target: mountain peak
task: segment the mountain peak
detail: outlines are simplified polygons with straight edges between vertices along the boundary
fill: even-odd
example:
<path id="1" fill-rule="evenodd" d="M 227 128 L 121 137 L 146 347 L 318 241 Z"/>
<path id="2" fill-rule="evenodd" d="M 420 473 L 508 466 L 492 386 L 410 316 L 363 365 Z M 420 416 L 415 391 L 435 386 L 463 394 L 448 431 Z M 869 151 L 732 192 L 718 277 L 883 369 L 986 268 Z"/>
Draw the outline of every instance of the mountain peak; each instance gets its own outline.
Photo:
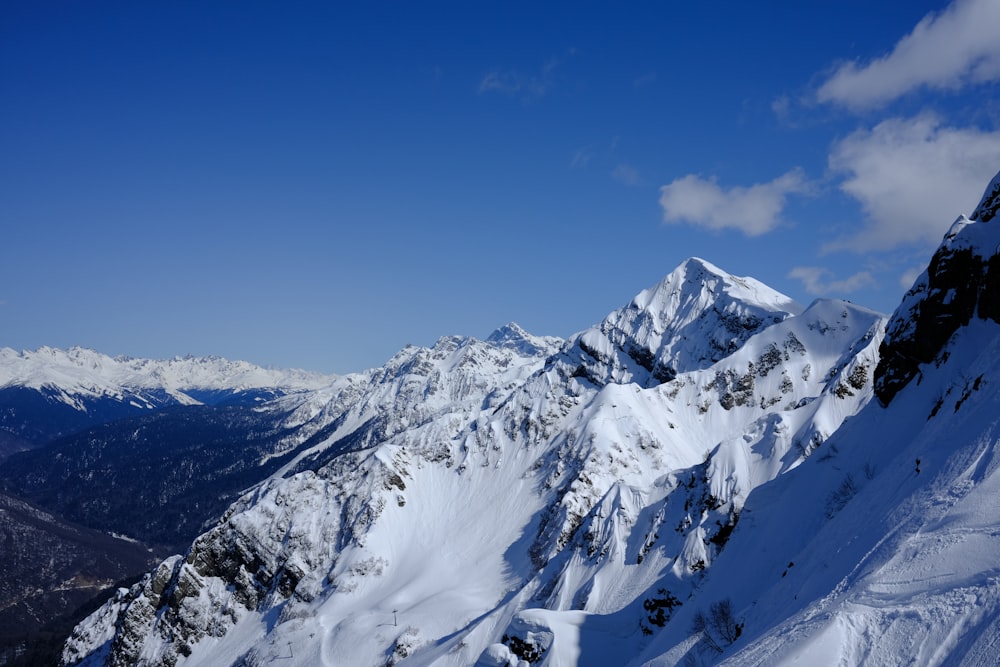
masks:
<path id="1" fill-rule="evenodd" d="M 601 324 L 578 335 L 574 342 L 582 353 L 578 361 L 600 373 L 584 373 L 595 382 L 635 382 L 649 386 L 673 379 L 679 373 L 705 368 L 732 353 L 754 334 L 803 310 L 795 301 L 752 278 L 735 276 L 700 258 L 689 258 L 656 285 L 641 292 L 626 306 L 609 314 Z"/>
<path id="2" fill-rule="evenodd" d="M 495 329 L 486 339 L 488 342 L 501 343 L 512 340 L 517 341 L 523 340 L 530 337 L 530 334 L 514 321 Z"/>
<path id="3" fill-rule="evenodd" d="M 999 171 L 987 187 L 980 202 L 970 217 L 973 220 L 981 222 L 987 222 L 994 218 L 997 213 L 1000 212 L 1000 172 Z"/>
<path id="4" fill-rule="evenodd" d="M 804 309 L 789 297 L 774 290 L 753 278 L 735 276 L 701 258 L 693 257 L 685 260 L 656 286 L 642 291 L 633 299 L 631 305 L 644 310 L 653 310 L 669 317 L 674 317 L 717 301 L 722 298 L 758 306 L 770 311 L 798 314 Z"/>
<path id="5" fill-rule="evenodd" d="M 499 347 L 511 349 L 525 356 L 536 356 L 551 353 L 553 346 L 559 343 L 558 339 L 550 337 L 541 337 L 532 335 L 515 322 L 511 322 L 493 331 L 487 338 L 486 342 L 491 343 Z"/>

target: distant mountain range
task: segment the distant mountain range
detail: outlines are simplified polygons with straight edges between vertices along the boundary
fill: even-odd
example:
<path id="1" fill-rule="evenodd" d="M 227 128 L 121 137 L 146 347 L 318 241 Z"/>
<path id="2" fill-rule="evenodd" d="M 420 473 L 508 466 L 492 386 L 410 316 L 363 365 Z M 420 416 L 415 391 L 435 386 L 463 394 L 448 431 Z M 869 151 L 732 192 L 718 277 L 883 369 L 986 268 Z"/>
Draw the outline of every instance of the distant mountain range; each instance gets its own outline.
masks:
<path id="1" fill-rule="evenodd" d="M 245 470 L 244 456 L 256 446 L 273 453 L 274 442 L 259 443 L 273 434 L 272 420 L 253 409 L 278 397 L 311 391 L 330 382 L 334 377 L 299 371 L 280 371 L 217 358 L 182 358 L 164 361 L 109 357 L 91 350 L 46 348 L 22 353 L 0 348 L 0 484 L 10 495 L 0 495 L 0 542 L 4 566 L 0 571 L 0 664 L 44 664 L 52 643 L 65 637 L 67 620 L 96 593 L 126 577 L 135 577 L 157 561 L 154 554 L 165 555 L 189 542 L 241 492 L 267 474 Z M 48 664 L 58 659 L 57 649 Z"/>
<path id="2" fill-rule="evenodd" d="M 429 348 L 406 347 L 380 368 L 338 377 L 266 371 L 221 360 L 119 361 L 84 350 L 0 353 L 0 369 L 12 368 L 0 397 L 10 448 L 31 448 L 0 463 L 0 484 L 11 497 L 3 513 L 26 525 L 42 514 L 103 532 L 123 534 L 167 557 L 76 625 L 61 654 L 65 665 L 508 665 L 743 665 L 848 664 L 995 665 L 1000 636 L 1000 457 L 1000 230 L 993 218 L 1000 207 L 1000 175 L 969 218 L 960 218 L 891 318 L 844 301 L 819 300 L 805 308 L 751 278 L 736 277 L 704 260 L 691 259 L 596 325 L 565 340 L 534 336 L 511 323 L 484 340 L 447 336 Z M 42 551 L 24 552 L 50 580 Z M 60 417 L 46 425 L 45 406 Z"/>
<path id="3" fill-rule="evenodd" d="M 310 372 L 266 369 L 244 362 L 213 358 L 188 357 L 162 361 L 109 356 L 83 348 L 64 350 L 44 347 L 34 351 L 17 352 L 9 348 L 0 348 L 0 456 L 33 448 L 85 428 L 175 405 L 251 405 L 292 392 L 318 388 L 328 383 L 333 377 Z"/>

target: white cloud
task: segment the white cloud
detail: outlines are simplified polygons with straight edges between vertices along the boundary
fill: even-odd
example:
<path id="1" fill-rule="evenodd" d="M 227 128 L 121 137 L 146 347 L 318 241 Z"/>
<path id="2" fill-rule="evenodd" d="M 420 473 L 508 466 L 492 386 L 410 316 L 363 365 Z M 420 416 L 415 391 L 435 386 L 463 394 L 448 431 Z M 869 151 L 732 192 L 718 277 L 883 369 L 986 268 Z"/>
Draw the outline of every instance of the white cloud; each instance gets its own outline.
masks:
<path id="1" fill-rule="evenodd" d="M 657 81 L 657 74 L 655 71 L 651 71 L 640 76 L 633 80 L 633 84 L 634 88 L 640 88 L 653 83 Z"/>
<path id="2" fill-rule="evenodd" d="M 781 223 L 781 216 L 788 195 L 807 193 L 809 186 L 801 169 L 796 168 L 770 182 L 757 184 L 747 187 L 738 186 L 727 189 L 721 188 L 714 178 L 708 180 L 690 174 L 661 187 L 659 203 L 663 209 L 663 218 L 666 223 L 686 223 L 715 230 L 730 228 L 739 230 L 751 237 L 771 231 Z"/>
<path id="3" fill-rule="evenodd" d="M 495 69 L 487 73 L 480 82 L 478 89 L 479 94 L 490 93 L 498 93 L 511 96 L 518 96 L 525 100 L 537 99 L 545 95 L 553 86 L 555 82 L 554 75 L 556 70 L 576 54 L 576 50 L 572 47 L 564 55 L 551 58 L 542 65 L 537 73 L 525 73 L 512 70 Z"/>
<path id="4" fill-rule="evenodd" d="M 889 119 L 868 130 L 860 130 L 835 143 L 828 162 L 832 170 L 847 174 L 839 188 L 860 203 L 867 217 L 867 225 L 854 235 L 826 245 L 825 251 L 848 249 L 858 252 L 889 249 L 909 244 L 937 244 L 958 215 L 971 213 L 981 197 L 983 189 L 1000 168 L 1000 132 L 987 132 L 972 128 L 943 127 L 937 117 L 925 115 L 910 119 Z"/>
<path id="5" fill-rule="evenodd" d="M 870 285 L 874 284 L 875 280 L 869 272 L 863 271 L 854 274 L 845 279 L 839 280 L 827 280 L 833 275 L 830 270 L 820 267 L 803 266 L 793 268 L 787 277 L 801 281 L 807 293 L 814 295 L 824 295 L 834 293 L 849 293 Z"/>
<path id="6" fill-rule="evenodd" d="M 625 185 L 631 186 L 635 186 L 641 183 L 640 173 L 637 169 L 626 163 L 619 163 L 611 173 L 611 177 L 616 181 Z"/>
<path id="7" fill-rule="evenodd" d="M 783 121 L 787 119 L 791 106 L 791 99 L 786 95 L 782 95 L 772 101 L 771 106 L 772 111 L 778 119 Z"/>
<path id="8" fill-rule="evenodd" d="M 818 88 L 817 97 L 818 101 L 838 104 L 856 111 L 878 107 L 921 87 L 943 90 L 957 90 L 967 85 L 1000 79 L 1000 3 L 996 0 L 955 0 L 945 11 L 925 16 L 911 32 L 900 40 L 889 54 L 863 65 L 853 62 L 843 64 Z"/>
<path id="9" fill-rule="evenodd" d="M 593 157 L 593 151 L 589 146 L 587 147 L 581 148 L 574 152 L 569 165 L 573 168 L 586 168 L 592 159 Z"/>
<path id="10" fill-rule="evenodd" d="M 927 267 L 925 264 L 920 266 L 912 267 L 908 269 L 901 274 L 899 279 L 899 283 L 902 288 L 907 290 L 911 288 L 917 279 Z"/>
<path id="11" fill-rule="evenodd" d="M 533 75 L 526 75 L 511 71 L 493 70 L 485 75 L 481 81 L 478 89 L 480 94 L 494 92 L 512 96 L 520 95 L 526 98 L 536 98 L 544 95 L 551 84 L 544 79 Z"/>

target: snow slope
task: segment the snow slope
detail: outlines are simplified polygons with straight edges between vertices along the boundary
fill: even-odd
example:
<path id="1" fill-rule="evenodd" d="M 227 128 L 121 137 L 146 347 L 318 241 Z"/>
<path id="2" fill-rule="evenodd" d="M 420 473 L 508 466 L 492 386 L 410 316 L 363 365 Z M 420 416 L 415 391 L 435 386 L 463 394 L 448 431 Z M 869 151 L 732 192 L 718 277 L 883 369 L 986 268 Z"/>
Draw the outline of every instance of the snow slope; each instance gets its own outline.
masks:
<path id="1" fill-rule="evenodd" d="M 704 584 L 702 597 L 729 595 L 745 622 L 744 637 L 722 655 L 704 656 L 684 641 L 685 626 L 674 627 L 644 652 L 648 665 L 672 665 L 689 653 L 704 662 L 737 665 L 830 664 L 995 666 L 1000 646 L 1000 458 L 997 451 L 1000 433 L 1000 228 L 994 220 L 1000 174 L 988 187 L 971 220 L 961 217 L 945 237 L 925 273 L 919 277 L 889 322 L 876 382 L 880 397 L 826 442 L 829 456 L 812 458 L 794 475 L 784 476 L 761 488 L 747 503 L 747 518 Z M 788 507 L 786 499 L 797 498 L 799 507 Z"/>
<path id="2" fill-rule="evenodd" d="M 234 504 L 214 529 L 201 536 L 184 557 L 174 557 L 77 628 L 64 653 L 66 663 L 113 664 L 257 665 L 280 659 L 289 665 L 516 664 L 517 655 L 560 665 L 607 655 L 593 646 L 591 627 L 599 627 L 597 645 L 628 643 L 632 654 L 651 642 L 672 611 L 658 591 L 669 586 L 677 598 L 694 595 L 726 544 L 753 489 L 798 466 L 869 400 L 884 318 L 847 302 L 819 301 L 805 309 L 754 281 L 729 275 L 702 260 L 689 260 L 660 283 L 569 342 L 533 337 L 511 325 L 484 341 L 444 337 L 432 349 L 406 348 L 381 369 L 345 377 L 286 406 L 301 453 L 279 473 Z"/>
<path id="3" fill-rule="evenodd" d="M 760 487 L 748 500 L 740 527 L 698 594 L 702 600 L 729 598 L 744 626 L 741 638 L 721 654 L 698 644 L 691 635 L 692 611 L 681 615 L 632 664 L 656 665 L 693 664 L 760 665 L 825 664 L 862 665 L 995 665 L 1000 647 L 1000 455 L 1000 319 L 996 312 L 1000 226 L 961 218 L 947 235 L 924 275 L 918 278 L 889 323 L 876 382 L 882 403 L 871 403 L 823 445 L 828 454 L 808 460 L 797 472 Z M 996 195 L 998 179 L 988 189 L 983 202 Z M 914 364 L 914 350 L 923 356 Z"/>

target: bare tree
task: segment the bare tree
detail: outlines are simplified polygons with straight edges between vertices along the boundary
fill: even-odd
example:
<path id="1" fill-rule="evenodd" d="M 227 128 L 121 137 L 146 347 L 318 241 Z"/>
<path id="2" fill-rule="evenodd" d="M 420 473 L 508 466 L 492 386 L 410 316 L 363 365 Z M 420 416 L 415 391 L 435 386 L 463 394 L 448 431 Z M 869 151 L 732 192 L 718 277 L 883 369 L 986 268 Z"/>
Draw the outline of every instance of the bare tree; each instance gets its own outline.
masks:
<path id="1" fill-rule="evenodd" d="M 711 604 L 710 611 L 709 621 L 711 628 L 720 639 L 727 645 L 732 644 L 742 634 L 742 624 L 738 623 L 734 615 L 731 600 L 727 598 Z"/>
<path id="2" fill-rule="evenodd" d="M 707 647 L 712 649 L 718 652 L 722 652 L 722 648 L 715 640 L 709 631 L 709 624 L 705 615 L 702 611 L 698 611 L 695 616 L 692 623 L 691 631 L 696 634 L 700 635 L 700 642 Z"/>
<path id="3" fill-rule="evenodd" d="M 701 611 L 697 612 L 692 623 L 691 632 L 701 635 L 701 641 L 704 646 L 717 652 L 722 652 L 725 646 L 732 645 L 742 634 L 743 624 L 736 621 L 731 600 L 727 598 L 711 604 L 708 615 Z"/>

